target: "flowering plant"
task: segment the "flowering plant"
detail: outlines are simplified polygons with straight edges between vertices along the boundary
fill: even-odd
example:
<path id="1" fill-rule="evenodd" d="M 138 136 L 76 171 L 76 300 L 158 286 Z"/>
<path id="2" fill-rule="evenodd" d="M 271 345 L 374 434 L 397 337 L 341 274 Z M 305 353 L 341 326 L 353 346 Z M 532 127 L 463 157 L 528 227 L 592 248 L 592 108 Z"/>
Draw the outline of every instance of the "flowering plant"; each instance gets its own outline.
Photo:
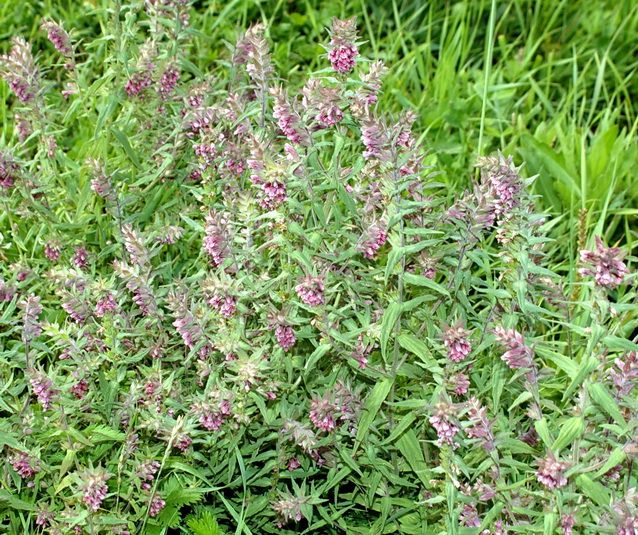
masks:
<path id="1" fill-rule="evenodd" d="M 203 75 L 181 52 L 191 39 L 186 2 L 145 2 L 144 11 L 114 12 L 112 47 L 97 75 L 89 58 L 101 47 L 78 43 L 58 22 L 44 21 L 42 27 L 65 61 L 65 89 L 41 75 L 28 43 L 18 37 L 0 64 L 20 114 L 13 146 L 0 153 L 1 231 L 13 241 L 2 252 L 0 369 L 3 375 L 3 488 L 0 492 L 3 528 L 13 532 L 84 533 L 167 533 L 169 529 L 247 532 L 398 533 L 513 533 L 528 530 L 632 533 L 638 513 L 632 464 L 636 454 L 636 312 L 634 279 L 622 253 L 596 237 L 595 252 L 581 242 L 581 271 L 561 276 L 549 265 L 556 249 L 545 217 L 536 213 L 526 177 L 501 153 L 480 159 L 475 186 L 459 196 L 447 189 L 424 163 L 423 138 L 411 130 L 416 117 L 410 110 L 394 116 L 379 105 L 385 66 L 363 57 L 354 19 L 333 21 L 324 70 L 310 75 L 301 89 L 286 85 L 275 71 L 264 26 L 256 24 L 240 35 L 221 76 Z M 68 143 L 75 129 L 85 129 L 93 142 L 79 146 Z"/>

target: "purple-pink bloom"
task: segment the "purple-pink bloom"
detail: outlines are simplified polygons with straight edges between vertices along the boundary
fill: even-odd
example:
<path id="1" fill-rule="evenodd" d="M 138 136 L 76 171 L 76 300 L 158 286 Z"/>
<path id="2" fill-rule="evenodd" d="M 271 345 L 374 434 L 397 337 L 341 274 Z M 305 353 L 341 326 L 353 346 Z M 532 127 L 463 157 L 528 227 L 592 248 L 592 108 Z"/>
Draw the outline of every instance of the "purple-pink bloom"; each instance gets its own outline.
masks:
<path id="1" fill-rule="evenodd" d="M 463 323 L 459 322 L 454 326 L 444 326 L 442 336 L 444 344 L 448 349 L 448 358 L 452 361 L 457 363 L 466 359 L 471 352 L 472 348 L 468 338 L 470 333 L 465 329 Z"/>
<path id="2" fill-rule="evenodd" d="M 49 40 L 61 54 L 67 57 L 71 56 L 73 52 L 69 35 L 63 27 L 61 23 L 57 23 L 51 20 L 42 20 L 41 29 L 47 31 L 47 36 Z"/>
<path id="3" fill-rule="evenodd" d="M 324 284 L 321 277 L 305 276 L 295 288 L 295 291 L 304 303 L 309 306 L 316 306 L 324 304 L 325 300 L 324 293 Z"/>
<path id="4" fill-rule="evenodd" d="M 155 494 L 152 499 L 149 503 L 149 516 L 154 517 L 158 515 L 161 510 L 165 508 L 166 503 L 159 494 Z"/>
<path id="5" fill-rule="evenodd" d="M 383 222 L 377 222 L 368 227 L 362 236 L 357 248 L 358 251 L 362 252 L 365 257 L 369 259 L 374 259 L 381 247 L 386 243 L 388 235 Z"/>
<path id="6" fill-rule="evenodd" d="M 563 487 L 567 484 L 567 479 L 564 474 L 564 471 L 569 467 L 569 463 L 558 461 L 552 452 L 548 450 L 546 457 L 538 461 L 539 468 L 536 473 L 538 481 L 543 484 L 546 488 L 550 490 Z"/>
<path id="7" fill-rule="evenodd" d="M 82 482 L 80 487 L 83 492 L 83 497 L 82 499 L 90 511 L 96 511 L 100 508 L 102 503 L 106 496 L 108 489 L 106 481 L 113 476 L 101 468 L 94 470 L 87 470 L 80 475 Z"/>
<path id="8" fill-rule="evenodd" d="M 502 327 L 497 327 L 492 331 L 498 342 L 506 351 L 501 357 L 511 369 L 524 368 L 531 368 L 534 366 L 532 349 L 526 345 L 522 334 L 514 329 L 506 329 Z"/>
<path id="9" fill-rule="evenodd" d="M 455 441 L 455 435 L 459 432 L 459 428 L 452 420 L 453 416 L 456 411 L 455 406 L 447 403 L 440 403 L 434 406 L 433 414 L 429 419 L 429 423 L 433 426 L 437 433 L 438 439 L 435 443 L 440 447 L 447 445 L 451 446 L 455 449 L 458 445 Z"/>
<path id="10" fill-rule="evenodd" d="M 349 73 L 355 66 L 355 60 L 358 55 L 358 50 L 355 43 L 357 35 L 356 22 L 356 17 L 345 20 L 341 20 L 333 18 L 331 30 L 331 41 L 327 48 L 329 49 L 329 57 L 333 69 L 339 73 Z"/>
<path id="11" fill-rule="evenodd" d="M 314 425 L 323 431 L 328 432 L 334 430 L 336 425 L 335 420 L 335 416 L 336 406 L 329 401 L 329 396 L 327 394 L 322 398 L 312 399 L 311 404 L 310 419 Z"/>
<path id="12" fill-rule="evenodd" d="M 613 247 L 609 248 L 604 247 L 602 240 L 599 236 L 595 236 L 596 247 L 596 251 L 580 250 L 580 260 L 590 266 L 579 269 L 580 276 L 593 276 L 597 286 L 609 289 L 613 289 L 622 284 L 629 271 L 626 265 L 622 260 L 626 254 L 618 248 Z"/>
<path id="13" fill-rule="evenodd" d="M 33 477 L 37 472 L 41 471 L 38 459 L 25 452 L 15 452 L 14 454 L 9 456 L 8 461 L 21 478 L 25 479 Z"/>

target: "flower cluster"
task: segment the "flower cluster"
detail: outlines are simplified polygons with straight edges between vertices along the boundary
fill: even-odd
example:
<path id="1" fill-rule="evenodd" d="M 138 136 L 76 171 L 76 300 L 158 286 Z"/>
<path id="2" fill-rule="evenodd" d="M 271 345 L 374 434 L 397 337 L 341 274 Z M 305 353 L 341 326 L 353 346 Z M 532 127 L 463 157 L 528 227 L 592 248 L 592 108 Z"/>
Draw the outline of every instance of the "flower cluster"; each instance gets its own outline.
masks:
<path id="1" fill-rule="evenodd" d="M 526 368 L 531 368 L 534 366 L 533 355 L 533 351 L 530 347 L 526 345 L 523 335 L 514 329 L 506 329 L 502 326 L 494 329 L 493 332 L 497 341 L 506 351 L 501 357 L 511 369 Z"/>
<path id="2" fill-rule="evenodd" d="M 615 247 L 609 248 L 604 247 L 602 240 L 599 236 L 595 236 L 596 250 L 592 251 L 588 250 L 580 250 L 580 261 L 589 265 L 589 267 L 579 269 L 580 276 L 593 276 L 596 285 L 607 289 L 613 289 L 624 283 L 625 276 L 629 274 L 627 266 L 622 260 L 625 255 L 620 249 Z"/>

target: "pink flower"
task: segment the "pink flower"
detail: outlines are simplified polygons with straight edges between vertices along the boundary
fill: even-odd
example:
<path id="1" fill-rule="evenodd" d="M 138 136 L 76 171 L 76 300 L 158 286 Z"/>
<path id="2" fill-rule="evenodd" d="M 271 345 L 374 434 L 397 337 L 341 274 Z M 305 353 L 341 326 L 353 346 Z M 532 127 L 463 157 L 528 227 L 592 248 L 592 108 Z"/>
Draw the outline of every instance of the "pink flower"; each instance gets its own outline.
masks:
<path id="1" fill-rule="evenodd" d="M 37 472 L 41 471 L 38 459 L 25 452 L 17 452 L 9 457 L 8 461 L 21 478 L 25 479 L 33 477 Z"/>
<path id="2" fill-rule="evenodd" d="M 298 459 L 297 457 L 294 457 L 289 460 L 288 467 L 288 471 L 293 471 L 301 466 L 301 464 Z"/>
<path id="3" fill-rule="evenodd" d="M 353 70 L 356 64 L 355 59 L 358 55 L 358 49 L 353 43 L 345 43 L 343 44 L 337 45 L 332 48 L 329 53 L 329 58 L 334 70 L 340 73 L 347 73 Z"/>
<path id="4" fill-rule="evenodd" d="M 374 259 L 380 249 L 386 242 L 388 235 L 384 229 L 385 225 L 381 222 L 377 223 L 373 223 L 365 232 L 359 245 L 357 246 L 357 250 L 363 253 L 366 258 L 370 259 Z"/>
<path id="5" fill-rule="evenodd" d="M 468 375 L 463 373 L 454 373 L 447 378 L 446 383 L 448 390 L 453 396 L 458 397 L 467 394 L 470 385 L 470 381 Z"/>
<path id="6" fill-rule="evenodd" d="M 469 426 L 465 429 L 469 438 L 477 439 L 485 451 L 488 452 L 495 450 L 495 438 L 492 431 L 493 421 L 487 420 L 487 407 L 482 407 L 479 400 L 472 396 L 468 401 L 467 405 L 469 409 L 467 413 L 467 417 L 469 421 Z"/>
<path id="7" fill-rule="evenodd" d="M 11 155 L 11 154 L 3 150 L 0 150 L 0 187 L 7 189 L 11 189 L 19 176 L 20 167 L 15 159 Z"/>
<path id="8" fill-rule="evenodd" d="M 290 349 L 294 346 L 296 342 L 296 338 L 293 329 L 288 325 L 277 325 L 275 329 L 275 335 L 280 346 L 286 351 Z"/>
<path id="9" fill-rule="evenodd" d="M 95 315 L 98 317 L 102 317 L 107 313 L 115 311 L 117 307 L 117 303 L 111 292 L 107 291 L 104 295 L 98 299 L 95 309 Z"/>
<path id="10" fill-rule="evenodd" d="M 53 389 L 53 381 L 42 372 L 34 371 L 29 381 L 32 387 L 33 391 L 42 407 L 46 410 L 50 408 L 52 399 L 58 391 Z"/>
<path id="11" fill-rule="evenodd" d="M 580 261 L 590 264 L 590 267 L 579 269 L 579 273 L 583 276 L 593 276 L 597 286 L 609 289 L 613 289 L 622 284 L 629 271 L 626 265 L 622 260 L 626 254 L 618 248 L 605 248 L 600 237 L 596 236 L 596 251 L 580 250 Z"/>
<path id="12" fill-rule="evenodd" d="M 168 67 L 162 74 L 160 81 L 160 86 L 159 91 L 161 98 L 167 98 L 169 94 L 173 91 L 179 80 L 180 73 L 178 68 L 173 67 Z"/>
<path id="13" fill-rule="evenodd" d="M 435 406 L 434 414 L 429 418 L 429 422 L 435 429 L 437 431 L 438 439 L 436 443 L 439 447 L 446 445 L 452 446 L 452 448 L 456 448 L 458 445 L 454 440 L 456 435 L 459 431 L 459 427 L 454 423 L 453 423 L 451 418 L 455 410 L 454 406 L 446 403 L 440 403 Z"/>
<path id="14" fill-rule="evenodd" d="M 524 368 L 531 368 L 534 366 L 532 349 L 526 345 L 522 334 L 513 329 L 506 329 L 502 327 L 498 327 L 492 331 L 500 345 L 504 347 L 507 351 L 501 357 L 511 369 Z"/>
<path id="15" fill-rule="evenodd" d="M 84 379 L 82 379 L 73 386 L 70 391 L 72 392 L 77 399 L 84 399 L 88 391 L 88 382 Z"/>
<path id="16" fill-rule="evenodd" d="M 85 269 L 88 265 L 88 261 L 87 259 L 88 255 L 88 251 L 82 246 L 75 246 L 75 254 L 71 261 L 77 268 L 81 269 Z"/>
<path id="17" fill-rule="evenodd" d="M 336 427 L 334 412 L 335 414 L 336 407 L 325 397 L 314 399 L 311 403 L 310 419 L 316 427 L 326 432 L 332 431 Z"/>
<path id="18" fill-rule="evenodd" d="M 301 280 L 301 281 L 295 288 L 297 294 L 306 305 L 311 306 L 316 306 L 324 304 L 325 298 L 323 294 L 324 290 L 324 285 L 321 277 L 315 277 L 307 276 Z"/>
<path id="19" fill-rule="evenodd" d="M 45 246 L 45 255 L 49 260 L 56 261 L 58 260 L 61 252 L 61 244 L 56 241 L 49 241 Z"/>
<path id="20" fill-rule="evenodd" d="M 86 470 L 80 474 L 82 481 L 80 487 L 83 491 L 83 500 L 90 511 L 97 511 L 100 507 L 108 492 L 108 488 L 105 482 L 113 476 L 101 468 L 94 470 Z"/>
<path id="21" fill-rule="evenodd" d="M 166 503 L 159 494 L 155 494 L 155 495 L 149 504 L 149 516 L 154 517 L 158 515 L 161 510 L 165 508 Z"/>
<path id="22" fill-rule="evenodd" d="M 538 462 L 539 468 L 536 473 L 538 481 L 543 484 L 546 488 L 550 490 L 563 487 L 567 484 L 567 479 L 564 474 L 564 472 L 568 467 L 570 463 L 557 461 L 552 451 L 548 451 L 547 456 Z"/>
<path id="23" fill-rule="evenodd" d="M 61 54 L 68 57 L 72 55 L 73 51 L 72 47 L 71 47 L 69 34 L 64 29 L 61 23 L 57 23 L 53 21 L 42 20 L 41 28 L 47 32 L 47 36 L 49 40 Z"/>
<path id="24" fill-rule="evenodd" d="M 443 338 L 444 344 L 448 349 L 448 358 L 452 361 L 457 363 L 466 359 L 471 352 L 472 348 L 468 339 L 469 333 L 464 327 L 462 322 L 458 322 L 457 325 L 450 327 L 444 325 L 443 332 Z"/>

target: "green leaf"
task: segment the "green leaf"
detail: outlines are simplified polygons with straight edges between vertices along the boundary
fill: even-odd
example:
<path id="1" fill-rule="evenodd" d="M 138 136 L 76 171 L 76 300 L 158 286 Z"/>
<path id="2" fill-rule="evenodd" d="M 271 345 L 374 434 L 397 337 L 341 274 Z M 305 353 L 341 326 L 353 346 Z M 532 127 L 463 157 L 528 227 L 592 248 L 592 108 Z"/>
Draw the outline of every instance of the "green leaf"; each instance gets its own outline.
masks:
<path id="1" fill-rule="evenodd" d="M 550 448 L 553 444 L 553 440 L 547 423 L 547 421 L 544 417 L 539 420 L 535 421 L 534 425 L 537 432 L 540 437 L 546 446 L 546 447 Z"/>
<path id="2" fill-rule="evenodd" d="M 619 446 L 612 451 L 607 460 L 603 465 L 594 475 L 594 479 L 596 479 L 604 474 L 612 468 L 622 463 L 626 456 L 621 446 Z"/>
<path id="3" fill-rule="evenodd" d="M 406 273 L 402 276 L 404 277 L 404 282 L 409 285 L 426 287 L 433 290 L 438 293 L 447 297 L 450 297 L 448 290 L 443 286 L 437 283 L 431 279 L 425 276 L 419 275 L 415 275 L 410 273 Z"/>
<path id="4" fill-rule="evenodd" d="M 193 535 L 224 535 L 214 516 L 206 509 L 199 517 L 189 516 L 186 521 L 187 525 L 191 530 Z"/>
<path id="5" fill-rule="evenodd" d="M 616 402 L 603 384 L 599 383 L 590 383 L 588 386 L 588 390 L 591 397 L 598 405 L 622 427 L 626 427 L 626 423 Z"/>
<path id="6" fill-rule="evenodd" d="M 36 509 L 35 505 L 20 499 L 15 496 L 4 490 L 0 490 L 0 504 L 5 504 L 9 506 L 9 508 L 14 509 L 29 511 L 35 511 Z"/>
<path id="7" fill-rule="evenodd" d="M 131 146 L 127 136 L 123 132 L 116 128 L 112 126 L 111 130 L 113 134 L 123 148 L 125 152 L 133 164 L 138 168 L 140 168 L 140 164 L 138 156 L 135 150 Z"/>
<path id="8" fill-rule="evenodd" d="M 385 359 L 387 352 L 387 347 L 389 338 L 394 328 L 402 313 L 402 305 L 398 303 L 394 302 L 389 305 L 385 311 L 382 319 L 380 339 L 380 343 L 382 355 Z"/>
<path id="9" fill-rule="evenodd" d="M 611 335 L 606 335 L 602 340 L 603 344 L 610 349 L 622 350 L 631 351 L 638 351 L 638 344 L 634 343 L 629 340 L 625 338 Z"/>
<path id="10" fill-rule="evenodd" d="M 562 424 L 557 438 L 554 442 L 551 449 L 556 453 L 582 436 L 585 428 L 585 424 L 583 418 L 579 417 L 573 417 Z"/>
<path id="11" fill-rule="evenodd" d="M 422 447 L 419 442 L 413 430 L 408 430 L 400 436 L 396 442 L 397 447 L 412 469 L 424 486 L 429 487 L 431 478 L 427 476 L 429 472 L 424 456 Z"/>
<path id="12" fill-rule="evenodd" d="M 429 370 L 433 373 L 442 373 L 442 369 L 438 364 L 431 354 L 426 344 L 411 334 L 403 334 L 399 336 L 398 340 L 401 347 L 414 354 L 418 357 L 427 365 Z"/>
<path id="13" fill-rule="evenodd" d="M 582 385 L 585 379 L 599 364 L 599 360 L 594 357 L 589 357 L 588 359 L 584 359 L 581 363 L 576 374 L 565 391 L 562 400 L 565 401 L 572 394 L 574 390 Z"/>
<path id="14" fill-rule="evenodd" d="M 377 383 L 370 393 L 366 400 L 363 414 L 360 420 L 352 455 L 356 452 L 362 441 L 364 440 L 373 421 L 391 389 L 395 378 L 387 377 Z"/>
<path id="15" fill-rule="evenodd" d="M 608 489 L 601 484 L 592 480 L 586 474 L 582 474 L 576 478 L 576 485 L 582 490 L 584 494 L 601 506 L 608 506 L 611 502 L 611 495 Z"/>

